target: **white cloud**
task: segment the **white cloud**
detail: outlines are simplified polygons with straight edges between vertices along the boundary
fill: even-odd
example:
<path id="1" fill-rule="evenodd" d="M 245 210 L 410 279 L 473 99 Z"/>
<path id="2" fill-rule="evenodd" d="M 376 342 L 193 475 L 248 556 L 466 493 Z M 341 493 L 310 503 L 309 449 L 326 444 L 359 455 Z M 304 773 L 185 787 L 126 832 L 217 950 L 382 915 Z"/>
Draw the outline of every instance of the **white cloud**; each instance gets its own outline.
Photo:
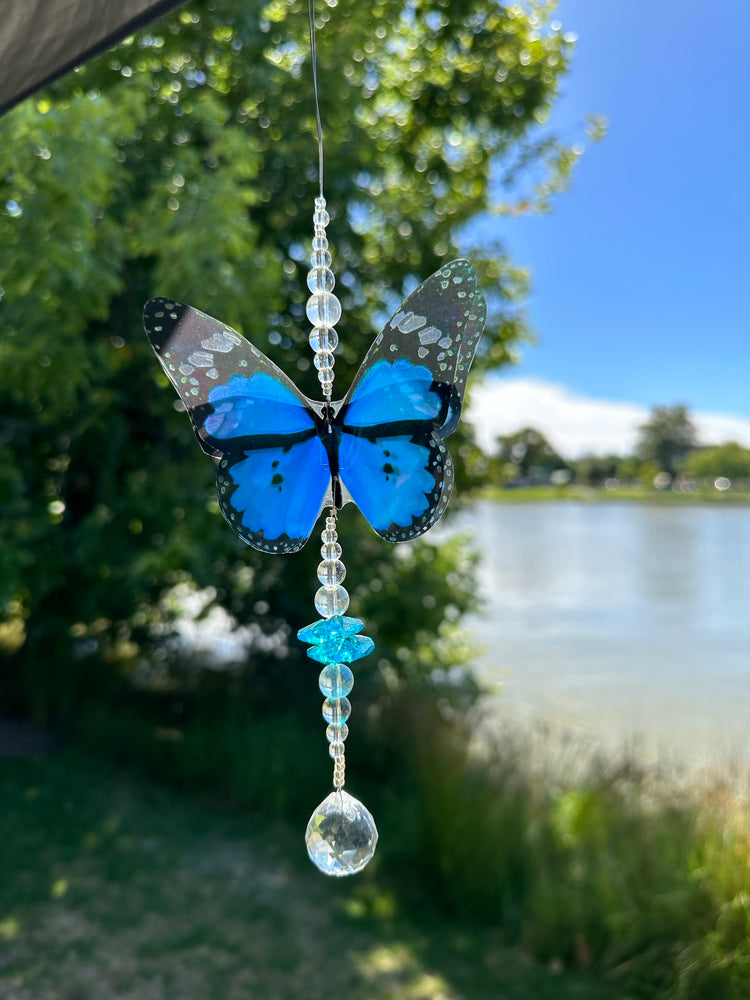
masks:
<path id="1" fill-rule="evenodd" d="M 593 398 L 578 394 L 561 385 L 534 378 L 517 377 L 488 380 L 473 388 L 468 416 L 475 426 L 479 443 L 485 450 L 493 450 L 497 435 L 512 433 L 526 426 L 537 428 L 563 456 L 574 458 L 588 453 L 601 454 L 608 453 L 627 454 L 634 449 L 638 435 L 638 428 L 648 417 L 648 410 L 638 405 Z M 696 426 L 701 444 L 735 440 L 750 448 L 750 420 L 729 414 L 692 412 L 691 416 Z"/>

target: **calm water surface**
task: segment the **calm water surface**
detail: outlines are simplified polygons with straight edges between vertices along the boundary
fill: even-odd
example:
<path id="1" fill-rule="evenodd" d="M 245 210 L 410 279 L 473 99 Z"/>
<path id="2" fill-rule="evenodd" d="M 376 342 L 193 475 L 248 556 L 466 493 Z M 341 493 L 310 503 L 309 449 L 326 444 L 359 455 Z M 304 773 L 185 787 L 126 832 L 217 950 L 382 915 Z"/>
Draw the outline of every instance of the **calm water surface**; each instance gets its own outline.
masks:
<path id="1" fill-rule="evenodd" d="M 707 762 L 730 759 L 750 761 L 750 551 L 750 508 L 709 505 L 659 506 L 612 502 L 597 504 L 562 502 L 519 504 L 484 501 L 453 522 L 473 532 L 482 555 L 480 583 L 485 613 L 471 623 L 484 650 L 478 661 L 483 679 L 502 682 L 499 710 L 563 723 L 609 743 L 631 742 L 650 756 L 681 757 Z"/>

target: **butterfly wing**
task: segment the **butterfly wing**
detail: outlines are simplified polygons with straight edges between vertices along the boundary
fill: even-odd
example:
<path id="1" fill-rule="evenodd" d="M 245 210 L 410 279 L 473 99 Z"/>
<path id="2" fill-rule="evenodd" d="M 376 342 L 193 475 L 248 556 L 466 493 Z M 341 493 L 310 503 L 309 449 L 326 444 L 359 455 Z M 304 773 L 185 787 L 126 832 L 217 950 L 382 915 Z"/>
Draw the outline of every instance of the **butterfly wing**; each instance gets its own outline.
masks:
<path id="1" fill-rule="evenodd" d="M 444 514 L 453 484 L 453 465 L 443 441 L 458 425 L 468 372 L 486 319 L 486 306 L 469 261 L 459 259 L 444 266 L 409 296 L 375 340 L 337 414 L 342 430 L 338 464 L 344 485 L 376 532 L 389 541 L 409 540 L 425 532 Z"/>
<path id="2" fill-rule="evenodd" d="M 327 455 L 318 432 L 319 418 L 311 403 L 271 361 L 234 330 L 195 309 L 167 299 L 150 299 L 144 310 L 144 326 L 161 365 L 183 401 L 203 450 L 220 459 L 217 480 L 219 507 L 236 533 L 253 547 L 268 552 L 293 552 L 304 546 L 311 533 L 330 488 L 331 475 Z"/>

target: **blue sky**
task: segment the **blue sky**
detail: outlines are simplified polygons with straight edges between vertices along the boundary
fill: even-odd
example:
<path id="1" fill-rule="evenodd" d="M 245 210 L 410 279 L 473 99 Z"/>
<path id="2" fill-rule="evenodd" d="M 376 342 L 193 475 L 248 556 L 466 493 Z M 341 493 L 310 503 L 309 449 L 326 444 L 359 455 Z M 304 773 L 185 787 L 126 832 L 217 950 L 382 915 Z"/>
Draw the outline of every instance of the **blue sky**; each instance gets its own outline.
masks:
<path id="1" fill-rule="evenodd" d="M 503 240 L 515 261 L 531 269 L 534 289 L 527 308 L 539 343 L 524 348 L 522 364 L 503 379 L 527 380 L 537 387 L 548 383 L 572 397 L 629 405 L 635 414 L 656 404 L 686 403 L 693 412 L 746 418 L 736 426 L 750 430 L 750 361 L 750 66 L 745 41 L 750 25 L 748 0 L 655 0 L 562 0 L 556 13 L 564 28 L 579 35 L 570 72 L 566 77 L 549 125 L 565 135 L 575 135 L 586 112 L 603 113 L 610 123 L 607 138 L 588 149 L 576 167 L 570 190 L 555 200 L 551 216 L 488 219 L 486 226 Z"/>

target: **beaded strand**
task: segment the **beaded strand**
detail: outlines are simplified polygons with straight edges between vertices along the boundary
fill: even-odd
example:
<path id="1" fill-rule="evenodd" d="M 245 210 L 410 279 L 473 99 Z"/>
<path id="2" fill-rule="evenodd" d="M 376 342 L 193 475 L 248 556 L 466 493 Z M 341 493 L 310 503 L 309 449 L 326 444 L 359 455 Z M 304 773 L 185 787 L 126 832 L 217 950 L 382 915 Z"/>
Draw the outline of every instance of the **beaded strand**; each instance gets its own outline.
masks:
<path id="1" fill-rule="evenodd" d="M 326 231 L 330 219 L 326 209 L 326 200 L 322 195 L 315 198 L 315 211 L 313 216 L 314 230 L 311 261 L 312 265 L 307 278 L 308 287 L 311 293 L 306 306 L 306 314 L 313 327 L 309 335 L 309 343 L 314 352 L 314 362 L 323 395 L 328 402 L 331 398 L 334 376 L 334 352 L 338 342 L 338 334 L 334 328 L 341 316 L 341 303 L 333 293 L 335 278 L 330 266 L 332 261 Z"/>
<path id="2" fill-rule="evenodd" d="M 349 733 L 347 722 L 352 709 L 348 697 L 354 685 L 354 676 L 348 664 L 374 650 L 373 639 L 359 634 L 365 626 L 359 618 L 346 617 L 350 597 L 343 584 L 346 574 L 337 532 L 337 510 L 333 504 L 321 535 L 321 561 L 317 568 L 319 587 L 314 597 L 315 608 L 322 618 L 298 631 L 298 639 L 311 644 L 307 656 L 325 665 L 319 676 L 319 688 L 325 699 L 322 710 L 333 768 L 333 792 L 315 810 L 308 824 L 306 838 L 309 856 L 319 869 L 327 874 L 339 876 L 357 873 L 368 863 L 374 852 L 378 836 L 373 818 L 364 805 L 343 791 L 345 780 L 345 741 Z M 335 284 L 326 232 L 329 219 L 323 195 L 315 198 L 314 227 L 311 261 L 307 284 L 311 293 L 306 306 L 307 317 L 313 325 L 309 337 L 322 393 L 327 404 L 331 402 L 334 378 L 334 352 L 339 340 L 334 326 L 341 317 L 341 303 L 333 293 Z"/>

